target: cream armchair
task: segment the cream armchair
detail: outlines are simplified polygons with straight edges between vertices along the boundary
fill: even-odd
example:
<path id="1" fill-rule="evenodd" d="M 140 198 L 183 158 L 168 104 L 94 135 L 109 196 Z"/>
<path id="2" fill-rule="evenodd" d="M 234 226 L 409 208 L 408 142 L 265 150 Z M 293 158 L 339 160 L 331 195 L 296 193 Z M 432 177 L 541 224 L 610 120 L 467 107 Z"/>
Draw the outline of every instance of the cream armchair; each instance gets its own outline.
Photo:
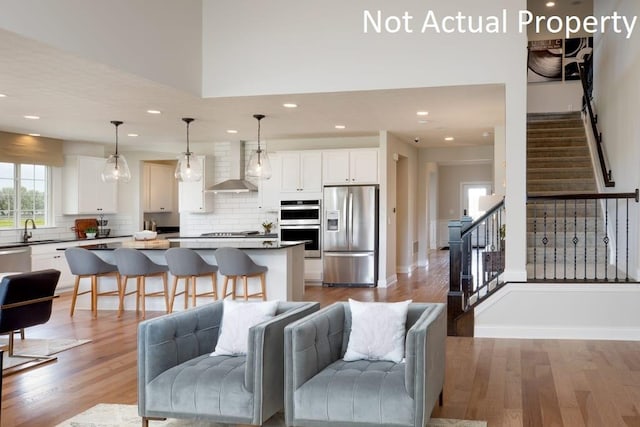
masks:
<path id="1" fill-rule="evenodd" d="M 336 303 L 285 327 L 285 413 L 287 426 L 347 426 L 351 427 L 378 426 L 403 426 L 420 427 L 427 423 L 439 397 L 441 404 L 445 370 L 446 304 L 412 303 L 409 307 L 406 324 L 405 361 L 401 362 L 357 360 L 349 362 L 342 360 L 347 347 L 351 325 L 349 303 Z"/>
<path id="2" fill-rule="evenodd" d="M 217 342 L 223 314 L 223 300 L 209 304 L 142 322 L 139 326 L 138 339 L 138 412 L 143 419 L 142 426 L 148 426 L 149 419 L 178 418 L 191 418 L 226 423 L 259 425 L 283 408 L 284 381 L 283 364 L 283 330 L 286 325 L 320 309 L 318 303 L 296 302 L 279 302 L 275 317 L 252 327 L 249 332 L 247 356 L 210 356 Z"/>

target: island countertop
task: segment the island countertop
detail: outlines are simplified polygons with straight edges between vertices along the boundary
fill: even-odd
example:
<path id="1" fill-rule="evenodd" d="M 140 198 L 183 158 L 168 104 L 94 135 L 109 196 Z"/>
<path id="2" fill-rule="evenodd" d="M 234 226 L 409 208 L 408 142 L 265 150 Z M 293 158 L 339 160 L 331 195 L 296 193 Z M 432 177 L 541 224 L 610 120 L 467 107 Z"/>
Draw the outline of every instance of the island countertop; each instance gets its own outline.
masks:
<path id="1" fill-rule="evenodd" d="M 223 247 L 232 247 L 245 250 L 270 250 L 283 249 L 305 244 L 305 241 L 293 242 L 289 241 L 283 242 L 278 240 L 236 239 L 206 239 L 206 241 L 202 241 L 194 239 L 178 240 L 169 239 L 167 240 L 158 240 L 119 242 L 92 244 L 79 246 L 86 249 L 98 251 L 111 251 L 123 247 L 130 247 L 138 249 L 163 251 L 170 248 L 185 248 L 205 250 L 214 250 Z M 59 250 L 64 250 L 64 248 L 59 248 Z"/>

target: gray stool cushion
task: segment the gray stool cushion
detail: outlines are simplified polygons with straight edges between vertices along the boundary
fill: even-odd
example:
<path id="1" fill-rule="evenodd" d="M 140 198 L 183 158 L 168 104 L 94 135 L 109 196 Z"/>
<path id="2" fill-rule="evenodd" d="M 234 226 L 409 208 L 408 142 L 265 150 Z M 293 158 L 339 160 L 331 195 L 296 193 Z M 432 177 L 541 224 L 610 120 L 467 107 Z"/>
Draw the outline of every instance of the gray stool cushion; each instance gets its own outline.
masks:
<path id="1" fill-rule="evenodd" d="M 89 250 L 77 247 L 66 248 L 64 252 L 71 272 L 75 276 L 96 275 L 118 271 L 117 266 L 106 262 Z"/>
<path id="2" fill-rule="evenodd" d="M 218 266 L 209 264 L 197 253 L 193 250 L 188 248 L 171 248 L 166 251 L 165 256 L 171 274 L 175 276 L 197 276 L 216 273 L 218 270 Z"/>
<path id="3" fill-rule="evenodd" d="M 121 275 L 126 276 L 146 276 L 162 272 L 166 272 L 169 270 L 168 266 L 155 263 L 144 254 L 136 249 L 130 248 L 119 248 L 114 251 L 117 267 Z"/>
<path id="4" fill-rule="evenodd" d="M 240 249 L 228 247 L 224 247 L 216 250 L 215 255 L 219 267 L 220 273 L 226 276 L 250 276 L 268 271 L 268 267 L 255 264 L 249 256 Z"/>

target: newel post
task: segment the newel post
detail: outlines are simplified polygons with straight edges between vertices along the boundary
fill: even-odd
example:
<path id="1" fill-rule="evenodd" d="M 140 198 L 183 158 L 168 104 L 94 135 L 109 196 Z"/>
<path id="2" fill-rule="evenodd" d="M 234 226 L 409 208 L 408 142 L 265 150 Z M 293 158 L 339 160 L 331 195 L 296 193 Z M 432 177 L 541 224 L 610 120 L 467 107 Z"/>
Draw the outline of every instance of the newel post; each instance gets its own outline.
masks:
<path id="1" fill-rule="evenodd" d="M 463 256 L 466 248 L 461 236 L 463 231 L 467 229 L 473 220 L 469 217 L 465 216 L 459 220 L 453 220 L 448 222 L 449 233 L 450 271 L 449 278 L 450 284 L 447 299 L 448 307 L 447 312 L 448 323 L 447 328 L 449 336 L 457 336 L 456 320 L 460 315 L 464 313 L 464 306 L 466 298 L 465 291 L 463 288 L 463 276 L 469 275 L 468 261 L 466 256 Z"/>

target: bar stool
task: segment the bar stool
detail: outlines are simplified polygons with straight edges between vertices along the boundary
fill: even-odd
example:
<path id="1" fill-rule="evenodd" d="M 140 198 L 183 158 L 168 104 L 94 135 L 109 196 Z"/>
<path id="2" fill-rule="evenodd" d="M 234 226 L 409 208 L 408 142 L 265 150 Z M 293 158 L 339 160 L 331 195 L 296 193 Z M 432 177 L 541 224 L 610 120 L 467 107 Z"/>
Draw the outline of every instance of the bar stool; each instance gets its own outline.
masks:
<path id="1" fill-rule="evenodd" d="M 165 256 L 170 272 L 174 277 L 172 291 L 169 300 L 169 312 L 173 311 L 174 302 L 176 295 L 184 294 L 184 308 L 187 309 L 190 290 L 189 285 L 191 284 L 192 305 L 196 307 L 196 297 L 203 296 L 212 296 L 214 300 L 217 300 L 217 276 L 218 266 L 209 264 L 197 253 L 193 250 L 188 248 L 170 248 L 165 252 Z M 209 276 L 212 283 L 212 291 L 208 292 L 197 293 L 197 277 Z M 176 293 L 179 279 L 185 279 L 185 287 L 183 292 Z"/>
<path id="2" fill-rule="evenodd" d="M 266 278 L 265 274 L 268 270 L 267 266 L 256 265 L 253 261 L 247 254 L 236 248 L 224 247 L 216 250 L 215 255 L 218 265 L 220 273 L 224 276 L 224 280 L 222 296 L 223 299 L 230 295 L 235 299 L 242 296 L 246 300 L 250 297 L 262 297 L 263 301 L 267 299 L 266 290 Z M 253 294 L 248 294 L 248 277 L 260 277 L 261 287 L 261 291 Z M 237 295 L 236 288 L 236 282 L 239 275 L 243 280 L 243 285 L 244 295 Z M 230 277 L 232 280 L 232 288 L 231 292 L 227 293 L 227 286 Z"/>
<path id="3" fill-rule="evenodd" d="M 99 296 L 120 296 L 120 278 L 117 266 L 106 262 L 91 251 L 80 247 L 72 247 L 65 249 L 65 256 L 71 272 L 76 276 L 72 298 L 70 312 L 73 317 L 77 296 L 91 293 L 91 309 L 93 317 L 97 317 L 97 300 Z M 98 277 L 115 276 L 117 284 L 117 290 L 100 292 L 98 286 Z M 90 278 L 91 286 L 89 290 L 82 292 L 78 292 L 81 278 Z M 122 314 L 119 311 L 118 315 Z"/>
<path id="4" fill-rule="evenodd" d="M 124 297 L 128 295 L 136 294 L 136 313 L 138 313 L 140 308 L 140 300 L 142 300 L 142 319 L 146 316 L 145 303 L 146 297 L 163 296 L 168 313 L 169 301 L 168 303 L 167 278 L 168 266 L 155 263 L 144 254 L 138 250 L 131 248 L 119 248 L 114 251 L 116 262 L 121 278 L 120 295 L 120 312 L 122 312 L 124 305 Z M 146 293 L 146 278 L 161 276 L 163 283 L 163 291 L 159 291 Z M 126 286 L 129 278 L 136 278 L 136 290 L 126 294 Z"/>

